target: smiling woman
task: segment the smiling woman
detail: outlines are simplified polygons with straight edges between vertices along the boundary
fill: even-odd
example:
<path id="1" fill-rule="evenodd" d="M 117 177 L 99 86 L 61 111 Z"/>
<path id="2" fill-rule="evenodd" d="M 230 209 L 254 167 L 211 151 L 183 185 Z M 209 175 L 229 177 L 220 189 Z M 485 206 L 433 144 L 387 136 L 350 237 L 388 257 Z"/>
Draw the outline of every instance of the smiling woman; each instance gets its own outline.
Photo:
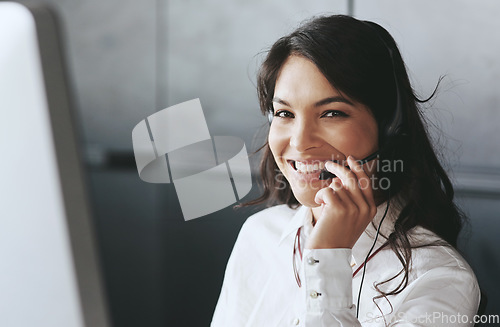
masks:
<path id="1" fill-rule="evenodd" d="M 264 202 L 279 204 L 251 216 L 242 228 L 227 267 L 223 287 L 211 326 L 444 326 L 444 322 L 425 319 L 437 312 L 442 316 L 460 315 L 468 318 L 452 325 L 471 326 L 480 301 L 479 289 L 474 273 L 455 248 L 464 217 L 453 202 L 453 188 L 429 140 L 418 106 L 421 101 L 413 92 L 402 58 L 392 37 L 379 25 L 345 16 L 329 16 L 312 19 L 273 45 L 261 67 L 258 77 L 258 92 L 262 113 L 269 115 L 272 119 L 261 165 L 261 173 L 264 189 L 263 195 L 249 204 Z"/>
<path id="2" fill-rule="evenodd" d="M 315 200 L 316 193 L 330 184 L 331 180 L 319 180 L 319 173 L 324 167 L 325 162 L 335 160 L 341 162 L 346 161 L 348 154 L 358 158 L 364 158 L 378 149 L 377 124 L 370 110 L 364 105 L 354 102 L 338 92 L 321 73 L 314 63 L 304 57 L 292 55 L 284 63 L 277 78 L 273 100 L 273 122 L 270 127 L 269 138 L 269 145 L 275 161 L 279 169 L 290 184 L 295 197 L 300 203 L 309 207 L 319 207 Z"/>

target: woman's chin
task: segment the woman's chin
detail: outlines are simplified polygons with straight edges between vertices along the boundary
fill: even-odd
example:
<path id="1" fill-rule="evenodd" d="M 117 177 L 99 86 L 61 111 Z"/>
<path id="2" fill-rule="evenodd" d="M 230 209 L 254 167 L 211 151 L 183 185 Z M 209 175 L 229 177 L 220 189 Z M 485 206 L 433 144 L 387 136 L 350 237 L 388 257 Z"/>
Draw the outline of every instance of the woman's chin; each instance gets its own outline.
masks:
<path id="1" fill-rule="evenodd" d="M 318 207 L 320 205 L 314 201 L 317 190 L 309 190 L 311 191 L 303 192 L 293 192 L 295 197 L 300 204 L 304 206 L 312 208 L 314 207 Z"/>
<path id="2" fill-rule="evenodd" d="M 325 187 L 328 187 L 332 180 L 320 180 L 317 178 L 312 178 L 308 179 L 304 178 L 289 178 L 288 180 L 291 187 L 293 193 L 298 202 L 303 205 L 311 208 L 319 206 L 315 201 L 315 197 L 318 191 Z"/>

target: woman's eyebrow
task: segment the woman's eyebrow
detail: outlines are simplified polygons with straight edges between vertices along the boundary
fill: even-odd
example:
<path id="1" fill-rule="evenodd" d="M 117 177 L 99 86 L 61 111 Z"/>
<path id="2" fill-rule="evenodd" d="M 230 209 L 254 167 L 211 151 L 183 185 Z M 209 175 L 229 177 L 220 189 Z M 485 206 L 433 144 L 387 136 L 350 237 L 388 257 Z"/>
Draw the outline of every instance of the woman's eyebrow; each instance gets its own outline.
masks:
<path id="1" fill-rule="evenodd" d="M 344 97 L 339 96 L 335 96 L 333 97 L 329 97 L 321 100 L 315 103 L 314 106 L 317 107 L 323 106 L 332 103 L 338 102 L 345 103 L 350 105 L 354 105 L 353 103 Z M 286 106 L 291 107 L 289 103 L 286 101 L 277 97 L 273 97 L 272 102 L 275 102 Z"/>
<path id="2" fill-rule="evenodd" d="M 350 105 L 354 105 L 353 103 L 344 97 L 338 96 L 333 96 L 335 97 L 330 97 L 323 99 L 319 101 L 314 104 L 315 107 L 318 107 L 332 103 L 337 102 L 345 103 Z"/>
<path id="3" fill-rule="evenodd" d="M 281 99 L 277 97 L 273 97 L 272 102 L 275 102 L 286 106 L 291 107 L 289 103 L 284 100 Z"/>

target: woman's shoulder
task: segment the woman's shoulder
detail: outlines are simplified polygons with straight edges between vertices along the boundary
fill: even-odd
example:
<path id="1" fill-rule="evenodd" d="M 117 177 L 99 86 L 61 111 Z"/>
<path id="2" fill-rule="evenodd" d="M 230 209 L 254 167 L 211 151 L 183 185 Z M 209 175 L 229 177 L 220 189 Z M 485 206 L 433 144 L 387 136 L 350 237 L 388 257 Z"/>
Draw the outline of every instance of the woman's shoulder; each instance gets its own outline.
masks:
<path id="1" fill-rule="evenodd" d="M 411 238 L 413 239 L 414 247 L 412 251 L 412 261 L 413 273 L 419 275 L 428 274 L 433 271 L 445 271 L 452 273 L 450 277 L 456 276 L 463 279 L 476 280 L 473 270 L 466 260 L 458 250 L 446 242 L 434 233 L 422 227 L 417 227 L 411 234 Z"/>
<path id="2" fill-rule="evenodd" d="M 231 256 L 233 264 L 246 269 L 246 274 L 250 271 L 254 272 L 267 264 L 271 267 L 273 262 L 280 259 L 275 257 L 282 253 L 271 249 L 279 247 L 280 240 L 284 231 L 295 215 L 298 209 L 292 209 L 285 205 L 280 205 L 268 208 L 254 214 L 248 218 L 243 225 L 240 231 Z"/>
<path id="3" fill-rule="evenodd" d="M 281 235 L 284 229 L 293 218 L 299 209 L 290 208 L 286 205 L 278 205 L 264 209 L 248 217 L 242 227 L 240 233 L 240 237 L 244 237 L 246 235 L 253 235 L 254 238 L 256 234 L 262 235 L 266 234 Z"/>
<path id="4" fill-rule="evenodd" d="M 471 308 L 475 313 L 480 297 L 480 292 L 478 282 L 473 270 L 459 251 L 432 232 L 422 227 L 416 227 L 408 234 L 411 245 L 411 261 L 407 285 L 405 292 L 414 296 L 431 296 L 425 293 L 440 292 L 456 297 L 456 301 Z M 402 267 L 399 258 L 390 248 L 380 252 L 380 256 L 377 260 L 382 275 L 381 280 L 387 280 L 394 276 L 393 272 L 386 267 Z M 385 286 L 384 290 L 393 290 L 402 280 L 405 275 L 401 274 Z"/>
<path id="5" fill-rule="evenodd" d="M 278 205 L 266 208 L 250 216 L 247 220 L 247 222 L 260 221 L 258 220 L 266 219 L 269 217 L 276 217 L 280 218 L 289 219 L 294 216 L 300 207 L 294 208 L 290 208 L 287 204 Z"/>

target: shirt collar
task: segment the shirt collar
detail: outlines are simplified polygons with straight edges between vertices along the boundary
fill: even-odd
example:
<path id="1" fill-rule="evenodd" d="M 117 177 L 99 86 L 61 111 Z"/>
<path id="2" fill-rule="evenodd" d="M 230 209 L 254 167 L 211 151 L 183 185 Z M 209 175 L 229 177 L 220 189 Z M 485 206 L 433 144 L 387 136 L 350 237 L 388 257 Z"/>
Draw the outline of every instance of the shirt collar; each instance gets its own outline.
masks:
<path id="1" fill-rule="evenodd" d="M 285 238 L 286 238 L 291 234 L 295 234 L 300 227 L 304 226 L 306 222 L 312 220 L 312 214 L 311 209 L 305 206 L 301 206 L 296 212 L 286 227 L 283 231 L 279 241 L 278 245 L 281 245 Z"/>

